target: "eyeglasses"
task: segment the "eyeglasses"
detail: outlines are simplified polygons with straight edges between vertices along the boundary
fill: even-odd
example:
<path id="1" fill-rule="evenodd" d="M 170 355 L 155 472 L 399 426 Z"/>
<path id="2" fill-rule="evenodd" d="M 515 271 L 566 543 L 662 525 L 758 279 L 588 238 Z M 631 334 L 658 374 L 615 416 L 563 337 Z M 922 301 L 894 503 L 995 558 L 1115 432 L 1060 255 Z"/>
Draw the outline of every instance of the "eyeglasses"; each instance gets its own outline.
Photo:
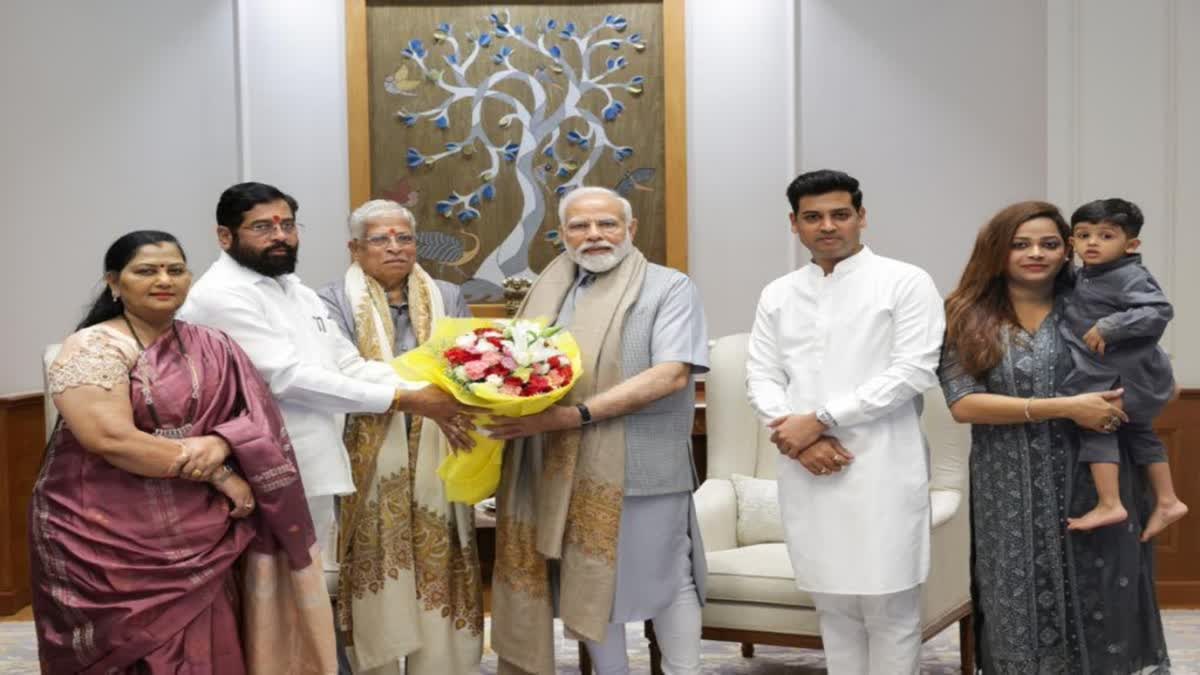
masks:
<path id="1" fill-rule="evenodd" d="M 369 247 L 377 249 L 382 249 L 387 247 L 390 242 L 394 241 L 399 246 L 408 246 L 414 244 L 416 240 L 415 236 L 408 234 L 399 234 L 395 235 L 385 234 L 378 234 L 362 239 Z"/>
<path id="2" fill-rule="evenodd" d="M 263 220 L 259 220 L 243 226 L 241 229 L 251 232 L 255 236 L 263 237 L 271 235 L 277 229 L 285 235 L 291 235 L 295 233 L 303 227 L 303 225 L 292 220 L 283 220 L 278 222 Z"/>
<path id="3" fill-rule="evenodd" d="M 594 225 L 603 233 L 613 233 L 619 231 L 622 226 L 622 222 L 614 218 L 605 218 L 598 220 L 589 220 L 581 218 L 579 219 L 573 219 L 566 224 L 567 231 L 578 234 L 590 231 Z"/>

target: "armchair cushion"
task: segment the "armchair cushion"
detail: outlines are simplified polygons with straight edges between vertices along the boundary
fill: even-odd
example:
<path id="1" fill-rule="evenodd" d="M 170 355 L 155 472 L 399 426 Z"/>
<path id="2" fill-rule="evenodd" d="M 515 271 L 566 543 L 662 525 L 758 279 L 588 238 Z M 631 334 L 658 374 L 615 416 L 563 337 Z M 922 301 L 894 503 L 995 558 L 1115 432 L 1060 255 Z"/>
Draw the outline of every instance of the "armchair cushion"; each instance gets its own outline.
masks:
<path id="1" fill-rule="evenodd" d="M 963 496 L 958 490 L 942 489 L 930 489 L 932 527 L 934 530 L 950 520 L 958 511 Z"/>
<path id="2" fill-rule="evenodd" d="M 701 535 L 706 552 L 720 551 L 737 548 L 736 531 L 737 506 L 735 493 L 731 480 L 711 478 L 703 483 L 693 495 Z"/>
<path id="3" fill-rule="evenodd" d="M 707 599 L 711 601 L 731 601 L 808 608 L 813 608 L 813 602 L 808 593 L 797 588 L 791 563 L 785 543 L 767 543 L 708 553 Z"/>
<path id="4" fill-rule="evenodd" d="M 748 546 L 757 544 L 781 542 L 785 541 L 778 498 L 778 485 L 775 479 L 761 479 L 734 473 L 731 477 L 737 500 L 737 541 L 739 546 Z"/>

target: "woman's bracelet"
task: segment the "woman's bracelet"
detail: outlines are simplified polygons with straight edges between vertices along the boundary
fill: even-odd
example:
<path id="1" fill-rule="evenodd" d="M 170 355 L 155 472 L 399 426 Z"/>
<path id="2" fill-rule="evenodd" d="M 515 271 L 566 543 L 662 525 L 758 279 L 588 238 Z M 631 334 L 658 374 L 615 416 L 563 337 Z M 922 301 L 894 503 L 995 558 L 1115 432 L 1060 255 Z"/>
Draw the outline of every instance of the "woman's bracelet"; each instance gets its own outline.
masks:
<path id="1" fill-rule="evenodd" d="M 216 470 L 210 480 L 213 485 L 220 485 L 229 478 L 233 474 L 233 470 L 228 464 L 224 464 Z"/>

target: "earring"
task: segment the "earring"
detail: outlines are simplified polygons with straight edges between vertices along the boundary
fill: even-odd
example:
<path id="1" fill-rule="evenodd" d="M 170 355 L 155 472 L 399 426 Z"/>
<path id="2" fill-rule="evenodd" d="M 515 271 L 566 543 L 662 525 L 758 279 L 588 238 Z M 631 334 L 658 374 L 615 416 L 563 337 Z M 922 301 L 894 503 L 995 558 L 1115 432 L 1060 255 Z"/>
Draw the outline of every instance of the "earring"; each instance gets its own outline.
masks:
<path id="1" fill-rule="evenodd" d="M 115 302 L 120 302 L 120 297 L 118 293 L 114 290 L 111 292 L 112 300 Z"/>

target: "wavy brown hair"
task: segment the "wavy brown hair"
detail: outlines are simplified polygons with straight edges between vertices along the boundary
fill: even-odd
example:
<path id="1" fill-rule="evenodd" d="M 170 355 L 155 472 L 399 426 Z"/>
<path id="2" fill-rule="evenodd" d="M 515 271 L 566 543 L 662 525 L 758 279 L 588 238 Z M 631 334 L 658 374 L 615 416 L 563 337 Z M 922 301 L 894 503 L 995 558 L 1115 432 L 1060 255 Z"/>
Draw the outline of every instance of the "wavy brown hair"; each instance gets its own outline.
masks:
<path id="1" fill-rule="evenodd" d="M 1008 293 L 1007 267 L 1013 238 L 1021 225 L 1033 219 L 1048 218 L 1055 222 L 1066 247 L 1070 244 L 1070 228 L 1057 207 L 1050 203 L 1039 201 L 1025 201 L 1008 206 L 993 216 L 978 234 L 972 253 L 956 289 L 945 300 L 947 333 L 945 343 L 956 350 L 965 371 L 978 378 L 1001 362 L 1003 355 L 1001 332 L 1006 325 L 1017 325 L 1018 321 Z M 1068 260 L 1055 278 L 1056 291 L 1070 286 L 1073 280 L 1072 267 Z"/>

